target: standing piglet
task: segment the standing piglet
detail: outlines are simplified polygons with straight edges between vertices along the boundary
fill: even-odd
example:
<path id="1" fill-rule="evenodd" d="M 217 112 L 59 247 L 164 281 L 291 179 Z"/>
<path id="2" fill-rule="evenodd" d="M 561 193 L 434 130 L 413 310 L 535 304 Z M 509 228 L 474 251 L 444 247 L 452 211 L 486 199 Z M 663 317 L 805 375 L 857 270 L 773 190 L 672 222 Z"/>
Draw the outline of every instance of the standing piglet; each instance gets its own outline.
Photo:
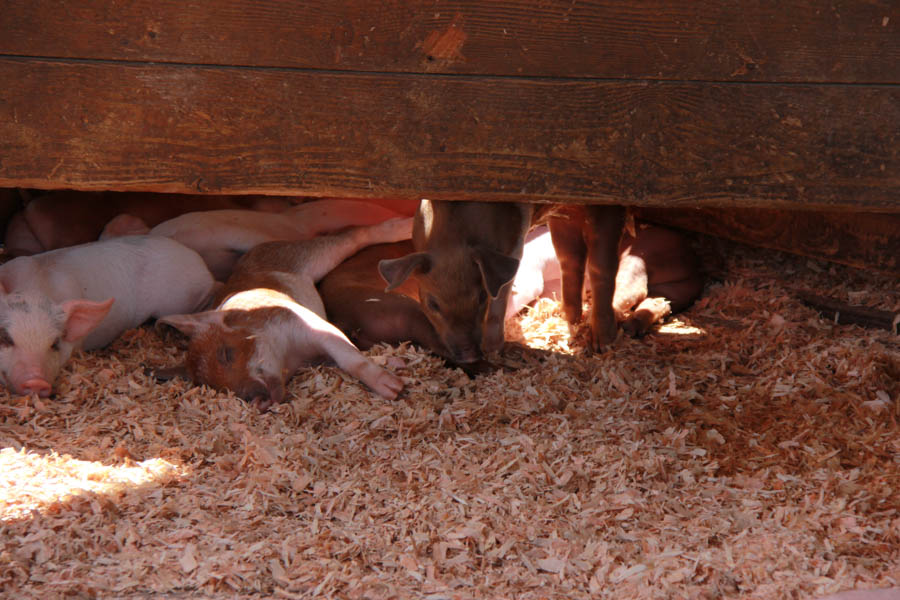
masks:
<path id="1" fill-rule="evenodd" d="M 591 287 L 593 299 L 589 314 L 592 349 L 596 351 L 615 340 L 618 328 L 612 304 L 619 261 L 618 248 L 624 225 L 625 207 L 590 205 L 585 206 L 565 205 L 552 207 L 548 221 L 553 245 L 560 263 L 563 308 L 566 319 L 573 326 L 582 319 L 582 292 L 586 273 Z"/>
<path id="2" fill-rule="evenodd" d="M 411 218 L 401 218 L 370 226 L 354 228 L 343 233 L 300 242 L 268 242 L 257 246 L 241 258 L 224 287 L 217 295 L 217 309 L 195 314 L 171 315 L 157 321 L 175 328 L 190 337 L 186 365 L 163 371 L 162 375 L 180 375 L 218 389 L 230 389 L 263 411 L 284 399 L 286 379 L 301 367 L 323 358 L 330 358 L 341 368 L 359 379 L 383 397 L 394 399 L 402 388 L 402 381 L 364 356 L 337 327 L 328 322 L 322 300 L 314 284 L 350 255 L 371 244 L 408 239 L 411 232 Z"/>
<path id="3" fill-rule="evenodd" d="M 400 285 L 414 274 L 417 280 L 419 301 L 425 314 L 434 327 L 453 361 L 464 364 L 476 362 L 486 353 L 500 351 L 504 342 L 504 317 L 512 280 L 516 272 L 522 252 L 525 235 L 530 225 L 532 209 L 528 204 L 422 200 L 415 217 L 413 236 L 414 252 L 402 257 L 382 261 L 379 266 L 381 274 L 388 283 L 388 291 Z"/>
<path id="4" fill-rule="evenodd" d="M 638 223 L 634 235 L 624 232 L 619 243 L 619 259 L 615 282 L 615 290 L 611 304 L 614 314 L 626 333 L 633 336 L 640 336 L 647 332 L 652 324 L 671 314 L 685 309 L 700 295 L 704 284 L 697 258 L 684 236 L 670 229 Z M 549 297 L 559 292 L 561 271 L 557 256 L 545 227 L 540 226 L 529 233 L 519 270 L 515 277 L 506 318 L 514 316 L 526 304 L 541 296 Z M 583 285 L 584 275 L 583 271 L 564 274 L 578 286 Z M 575 300 L 581 303 L 580 292 Z"/>
<path id="5" fill-rule="evenodd" d="M 186 312 L 202 308 L 210 298 L 214 281 L 203 261 L 197 253 L 170 239 L 141 236 L 134 236 L 64 248 L 32 256 L 16 258 L 0 266 L 0 375 L 9 391 L 18 394 L 35 393 L 42 397 L 49 396 L 58 373 L 75 348 L 94 349 L 106 345 L 126 329 L 138 326 L 150 318 L 178 312 Z"/>

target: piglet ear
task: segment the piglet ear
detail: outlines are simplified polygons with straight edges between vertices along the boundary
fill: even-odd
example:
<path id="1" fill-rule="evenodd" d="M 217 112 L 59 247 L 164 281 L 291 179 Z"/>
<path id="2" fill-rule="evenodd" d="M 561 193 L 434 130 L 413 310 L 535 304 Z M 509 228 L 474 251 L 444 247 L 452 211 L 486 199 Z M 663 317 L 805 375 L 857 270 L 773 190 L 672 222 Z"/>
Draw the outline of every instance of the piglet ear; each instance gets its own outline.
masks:
<path id="1" fill-rule="evenodd" d="M 515 277 L 519 264 L 519 260 L 485 247 L 475 249 L 475 261 L 481 272 L 485 286 L 491 297 L 496 299 L 502 286 L 507 283 Z"/>
<path id="2" fill-rule="evenodd" d="M 82 339 L 99 326 L 109 312 L 114 302 L 114 298 L 110 298 L 103 302 L 96 302 L 80 299 L 66 301 L 61 305 L 66 317 L 64 340 L 71 343 L 75 343 Z"/>
<path id="3" fill-rule="evenodd" d="M 382 277 L 388 284 L 385 291 L 390 291 L 403 283 L 413 272 L 418 271 L 424 274 L 430 270 L 431 266 L 431 257 L 427 252 L 411 253 L 401 258 L 381 260 L 378 265 L 378 269 Z"/>
<path id="4" fill-rule="evenodd" d="M 224 319 L 225 315 L 225 311 L 220 311 L 212 310 L 197 313 L 170 315 L 160 318 L 156 322 L 155 326 L 157 330 L 161 330 L 165 326 L 169 326 L 177 330 L 188 337 L 193 337 L 197 334 L 205 330 L 209 327 L 215 325 L 225 326 Z"/>

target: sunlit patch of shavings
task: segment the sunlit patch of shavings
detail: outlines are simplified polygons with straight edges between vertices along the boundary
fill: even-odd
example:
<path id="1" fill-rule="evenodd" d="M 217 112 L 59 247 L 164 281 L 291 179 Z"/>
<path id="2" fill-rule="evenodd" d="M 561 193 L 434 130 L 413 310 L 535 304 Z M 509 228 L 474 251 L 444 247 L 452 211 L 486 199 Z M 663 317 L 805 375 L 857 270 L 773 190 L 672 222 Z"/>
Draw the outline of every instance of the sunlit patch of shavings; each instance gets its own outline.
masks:
<path id="1" fill-rule="evenodd" d="M 34 510 L 60 510 L 60 504 L 69 501 L 75 496 L 104 497 L 118 498 L 132 488 L 159 485 L 186 475 L 184 467 L 159 458 L 123 465 L 110 465 L 95 461 L 78 460 L 66 455 L 33 453 L 23 449 L 3 448 L 0 452 L 0 470 L 6 483 L 0 491 L 0 521 L 20 518 Z"/>

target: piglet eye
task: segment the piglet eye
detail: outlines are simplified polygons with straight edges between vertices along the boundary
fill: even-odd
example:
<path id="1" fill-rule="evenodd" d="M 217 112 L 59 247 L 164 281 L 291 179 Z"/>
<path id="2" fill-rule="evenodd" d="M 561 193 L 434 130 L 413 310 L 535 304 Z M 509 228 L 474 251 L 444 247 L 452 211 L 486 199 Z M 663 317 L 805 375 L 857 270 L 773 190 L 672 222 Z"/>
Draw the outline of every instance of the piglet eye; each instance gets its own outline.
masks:
<path id="1" fill-rule="evenodd" d="M 57 353 L 60 349 L 61 338 L 57 337 L 51 345 L 51 350 Z"/>
<path id="2" fill-rule="evenodd" d="M 434 312 L 439 313 L 441 312 L 440 307 L 436 300 L 433 296 L 429 295 L 426 300 L 426 302 L 428 309 Z"/>
<path id="3" fill-rule="evenodd" d="M 0 347 L 6 347 L 13 346 L 14 343 L 8 331 L 4 328 L 0 328 Z"/>

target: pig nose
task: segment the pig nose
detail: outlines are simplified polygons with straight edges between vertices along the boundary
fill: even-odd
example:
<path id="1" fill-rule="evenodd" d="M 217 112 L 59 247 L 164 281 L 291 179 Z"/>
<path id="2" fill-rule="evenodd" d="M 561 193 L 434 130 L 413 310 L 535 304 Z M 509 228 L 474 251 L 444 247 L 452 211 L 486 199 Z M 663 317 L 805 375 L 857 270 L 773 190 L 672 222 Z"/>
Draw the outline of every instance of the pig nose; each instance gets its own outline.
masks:
<path id="1" fill-rule="evenodd" d="M 23 394 L 35 394 L 42 398 L 50 397 L 51 385 L 46 380 L 39 378 L 32 378 L 25 381 L 22 385 Z"/>
<path id="2" fill-rule="evenodd" d="M 454 349 L 453 353 L 455 362 L 462 364 L 467 364 L 477 362 L 483 357 L 480 348 L 475 345 L 467 345 L 465 346 L 459 346 Z"/>

